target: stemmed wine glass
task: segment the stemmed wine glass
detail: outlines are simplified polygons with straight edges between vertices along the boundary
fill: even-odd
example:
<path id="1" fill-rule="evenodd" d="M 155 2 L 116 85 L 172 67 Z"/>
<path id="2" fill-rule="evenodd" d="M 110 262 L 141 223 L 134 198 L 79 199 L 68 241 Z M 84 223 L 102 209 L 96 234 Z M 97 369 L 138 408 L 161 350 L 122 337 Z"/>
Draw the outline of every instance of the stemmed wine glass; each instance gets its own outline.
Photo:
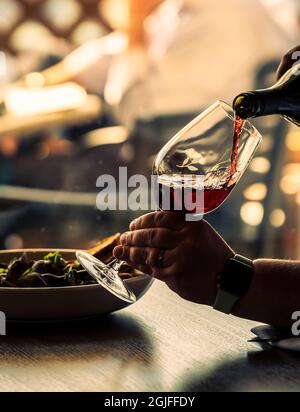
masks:
<path id="1" fill-rule="evenodd" d="M 247 168 L 262 138 L 260 134 L 252 124 L 237 117 L 231 107 L 224 102 L 217 101 L 172 138 L 161 150 L 156 157 L 153 168 L 153 174 L 157 176 L 160 195 L 166 188 L 166 193 L 170 193 L 172 197 L 169 207 L 174 210 L 185 210 L 186 205 L 192 204 L 198 190 L 203 195 L 197 198 L 203 201 L 198 205 L 194 205 L 194 210 L 187 210 L 203 216 L 215 210 L 225 201 Z M 159 208 L 164 210 L 159 196 Z M 187 194 L 191 199 L 184 199 Z"/>
<path id="2" fill-rule="evenodd" d="M 185 210 L 185 204 L 192 204 L 195 197 L 203 200 L 192 209 L 187 211 L 197 216 L 210 213 L 221 205 L 231 192 L 247 168 L 261 140 L 261 135 L 249 121 L 245 122 L 237 118 L 231 107 L 224 102 L 217 101 L 197 117 L 170 140 L 159 152 L 154 162 L 153 173 L 156 177 L 159 189 L 158 204 L 159 209 L 166 210 L 161 200 L 165 190 L 172 199 L 168 202 L 169 210 Z M 119 271 L 124 262 L 115 259 L 107 265 L 83 251 L 77 251 L 77 259 L 82 265 L 98 283 L 122 300 L 133 303 L 136 299 L 131 290 L 124 284 L 119 275 Z M 190 199 L 184 198 L 186 192 L 190 195 Z M 202 197 L 194 196 L 201 191 Z M 202 185 L 197 185 L 200 180 Z"/>

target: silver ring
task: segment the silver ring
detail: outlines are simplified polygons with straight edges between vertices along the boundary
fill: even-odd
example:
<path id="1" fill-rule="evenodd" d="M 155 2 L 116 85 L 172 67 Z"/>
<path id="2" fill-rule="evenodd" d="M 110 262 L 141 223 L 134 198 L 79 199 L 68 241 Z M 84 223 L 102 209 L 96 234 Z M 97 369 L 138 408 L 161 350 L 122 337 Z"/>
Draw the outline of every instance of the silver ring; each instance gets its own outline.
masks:
<path id="1" fill-rule="evenodd" d="M 162 251 L 161 249 L 158 255 L 158 266 L 159 268 L 163 268 L 165 250 L 162 249 Z"/>

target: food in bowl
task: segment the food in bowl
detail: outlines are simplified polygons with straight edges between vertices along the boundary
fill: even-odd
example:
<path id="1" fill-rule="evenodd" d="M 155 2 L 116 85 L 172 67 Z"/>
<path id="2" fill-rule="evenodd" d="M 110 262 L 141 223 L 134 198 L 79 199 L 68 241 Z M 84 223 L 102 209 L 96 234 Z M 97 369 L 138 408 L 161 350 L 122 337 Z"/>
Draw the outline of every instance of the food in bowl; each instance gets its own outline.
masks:
<path id="1" fill-rule="evenodd" d="M 61 253 L 54 251 L 46 254 L 41 260 L 29 260 L 25 251 L 21 257 L 14 257 L 10 262 L 0 262 L 0 287 L 48 287 L 71 286 L 76 286 L 93 284 L 97 283 L 81 265 L 77 260 L 65 260 Z M 119 233 L 102 240 L 94 247 L 88 250 L 89 253 L 105 263 L 107 263 L 113 259 L 112 249 L 121 242 Z M 120 275 L 122 279 L 128 279 L 142 274 L 124 263 L 120 270 Z"/>

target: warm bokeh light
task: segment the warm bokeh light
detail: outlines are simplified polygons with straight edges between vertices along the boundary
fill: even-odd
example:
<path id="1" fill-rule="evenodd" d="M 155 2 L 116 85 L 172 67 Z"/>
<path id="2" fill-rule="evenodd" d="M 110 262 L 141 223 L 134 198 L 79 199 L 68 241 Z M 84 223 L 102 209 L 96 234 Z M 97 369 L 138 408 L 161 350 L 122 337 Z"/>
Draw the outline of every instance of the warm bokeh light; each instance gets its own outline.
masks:
<path id="1" fill-rule="evenodd" d="M 0 3 L 0 33 L 4 33 L 8 31 L 15 26 L 16 23 L 22 18 L 23 14 L 23 9 L 21 4 L 15 0 L 1 0 Z"/>
<path id="2" fill-rule="evenodd" d="M 296 174 L 288 174 L 283 176 L 280 182 L 280 187 L 283 193 L 287 194 L 288 195 L 293 195 L 300 191 L 300 175 Z"/>
<path id="3" fill-rule="evenodd" d="M 274 209 L 271 213 L 269 219 L 270 223 L 273 227 L 278 228 L 284 225 L 286 218 L 285 212 L 281 209 Z"/>
<path id="4" fill-rule="evenodd" d="M 11 234 L 7 236 L 4 242 L 5 244 L 6 249 L 20 249 L 24 246 L 23 239 L 17 234 Z"/>
<path id="5" fill-rule="evenodd" d="M 299 178 L 300 174 L 300 163 L 288 163 L 284 166 L 283 171 L 283 175 L 298 175 Z"/>
<path id="6" fill-rule="evenodd" d="M 242 205 L 240 212 L 241 217 L 244 222 L 249 225 L 253 226 L 257 226 L 261 224 L 264 216 L 264 209 L 263 205 L 259 202 L 247 202 Z"/>
<path id="7" fill-rule="evenodd" d="M 120 158 L 125 161 L 128 162 L 132 161 L 134 159 L 136 151 L 134 145 L 130 143 L 127 143 L 123 145 L 120 151 Z"/>
<path id="8" fill-rule="evenodd" d="M 270 161 L 267 158 L 263 157 L 255 157 L 252 161 L 249 168 L 252 172 L 263 174 L 268 173 L 271 167 Z"/>
<path id="9" fill-rule="evenodd" d="M 294 130 L 288 133 L 286 140 L 286 145 L 289 150 L 294 151 L 300 151 L 300 131 Z"/>
<path id="10" fill-rule="evenodd" d="M 77 22 L 80 17 L 82 10 L 81 4 L 76 0 L 63 0 L 65 1 L 57 0 L 47 0 L 42 7 L 44 16 L 49 22 L 52 25 L 56 28 L 62 30 L 67 29 Z"/>
<path id="11" fill-rule="evenodd" d="M 52 51 L 53 45 L 53 37 L 49 29 L 39 22 L 32 20 L 27 20 L 16 28 L 16 29 L 11 36 L 10 40 L 10 44 L 15 50 L 20 51 L 26 52 L 31 51 L 38 51 L 44 53 Z"/>
<path id="12" fill-rule="evenodd" d="M 129 16 L 130 13 L 128 1 L 120 0 L 102 0 L 100 4 L 100 13 L 105 19 L 113 28 L 118 29 L 123 28 L 128 26 Z"/>
<path id="13" fill-rule="evenodd" d="M 14 87 L 8 88 L 5 94 L 5 102 L 8 112 L 17 116 L 29 116 L 52 112 L 57 112 L 61 110 L 71 110 L 83 106 L 86 101 L 87 94 L 84 89 L 77 85 L 72 83 L 66 83 L 66 84 L 44 88 L 28 88 Z"/>
<path id="14" fill-rule="evenodd" d="M 299 207 L 300 205 L 300 192 L 299 192 L 296 197 L 296 202 Z"/>
<path id="15" fill-rule="evenodd" d="M 91 132 L 86 134 L 84 138 L 84 142 L 87 147 L 92 147 L 109 144 L 119 144 L 123 143 L 127 140 L 129 136 L 128 132 L 126 128 L 121 126 L 116 126 L 114 127 L 109 127 L 95 130 Z"/>
<path id="16" fill-rule="evenodd" d="M 86 20 L 79 24 L 77 28 L 74 31 L 71 36 L 74 43 L 79 46 L 90 40 L 98 38 L 100 38 L 106 34 L 106 31 L 99 22 L 100 21 L 92 20 Z"/>
<path id="17" fill-rule="evenodd" d="M 40 88 L 44 86 L 45 84 L 45 79 L 43 75 L 41 73 L 37 72 L 32 72 L 34 73 L 30 73 L 26 76 L 24 81 L 26 86 L 30 88 L 31 87 L 36 88 Z"/>
<path id="18" fill-rule="evenodd" d="M 259 151 L 261 153 L 265 153 L 269 152 L 272 148 L 274 144 L 274 139 L 272 137 L 268 136 L 264 136 L 260 144 Z M 265 122 L 265 117 L 264 120 Z"/>
<path id="19" fill-rule="evenodd" d="M 0 83 L 6 83 L 7 73 L 8 75 L 7 64 L 7 60 L 6 55 L 4 52 L 0 51 Z"/>
<path id="20" fill-rule="evenodd" d="M 296 163 L 289 163 L 284 166 L 283 171 L 283 176 L 280 182 L 280 187 L 283 193 L 284 193 L 288 195 L 293 195 L 297 194 L 300 190 L 300 164 Z"/>
<path id="21" fill-rule="evenodd" d="M 7 137 L 2 137 L 0 140 L 0 152 L 3 156 L 8 157 L 12 157 L 16 155 L 18 150 L 18 143 L 16 139 L 12 136 L 5 136 Z"/>
<path id="22" fill-rule="evenodd" d="M 255 183 L 253 184 L 244 190 L 244 196 L 247 200 L 254 201 L 261 201 L 266 197 L 267 193 L 267 186 L 263 183 Z"/>

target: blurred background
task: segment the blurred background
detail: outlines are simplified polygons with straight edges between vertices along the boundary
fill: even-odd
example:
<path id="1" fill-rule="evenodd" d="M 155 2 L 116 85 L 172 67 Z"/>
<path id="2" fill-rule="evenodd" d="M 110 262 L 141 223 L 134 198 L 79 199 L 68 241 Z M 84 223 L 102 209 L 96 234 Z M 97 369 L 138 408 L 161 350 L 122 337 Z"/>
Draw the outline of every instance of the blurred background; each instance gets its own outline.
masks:
<path id="1" fill-rule="evenodd" d="M 103 173 L 117 176 L 119 166 L 127 166 L 129 174 L 142 173 L 149 176 L 154 156 L 168 139 L 196 115 L 219 98 L 230 103 L 237 93 L 251 89 L 268 87 L 274 83 L 278 63 L 285 52 L 300 42 L 300 9 L 298 0 L 161 0 L 0 0 L 0 248 L 7 249 L 26 247 L 86 248 L 104 236 L 127 229 L 130 220 L 142 212 L 119 211 L 101 212 L 96 209 L 96 178 Z M 263 137 L 263 141 L 247 172 L 225 204 L 207 218 L 238 251 L 250 257 L 300 258 L 300 130 L 277 117 L 268 117 L 255 122 Z"/>

